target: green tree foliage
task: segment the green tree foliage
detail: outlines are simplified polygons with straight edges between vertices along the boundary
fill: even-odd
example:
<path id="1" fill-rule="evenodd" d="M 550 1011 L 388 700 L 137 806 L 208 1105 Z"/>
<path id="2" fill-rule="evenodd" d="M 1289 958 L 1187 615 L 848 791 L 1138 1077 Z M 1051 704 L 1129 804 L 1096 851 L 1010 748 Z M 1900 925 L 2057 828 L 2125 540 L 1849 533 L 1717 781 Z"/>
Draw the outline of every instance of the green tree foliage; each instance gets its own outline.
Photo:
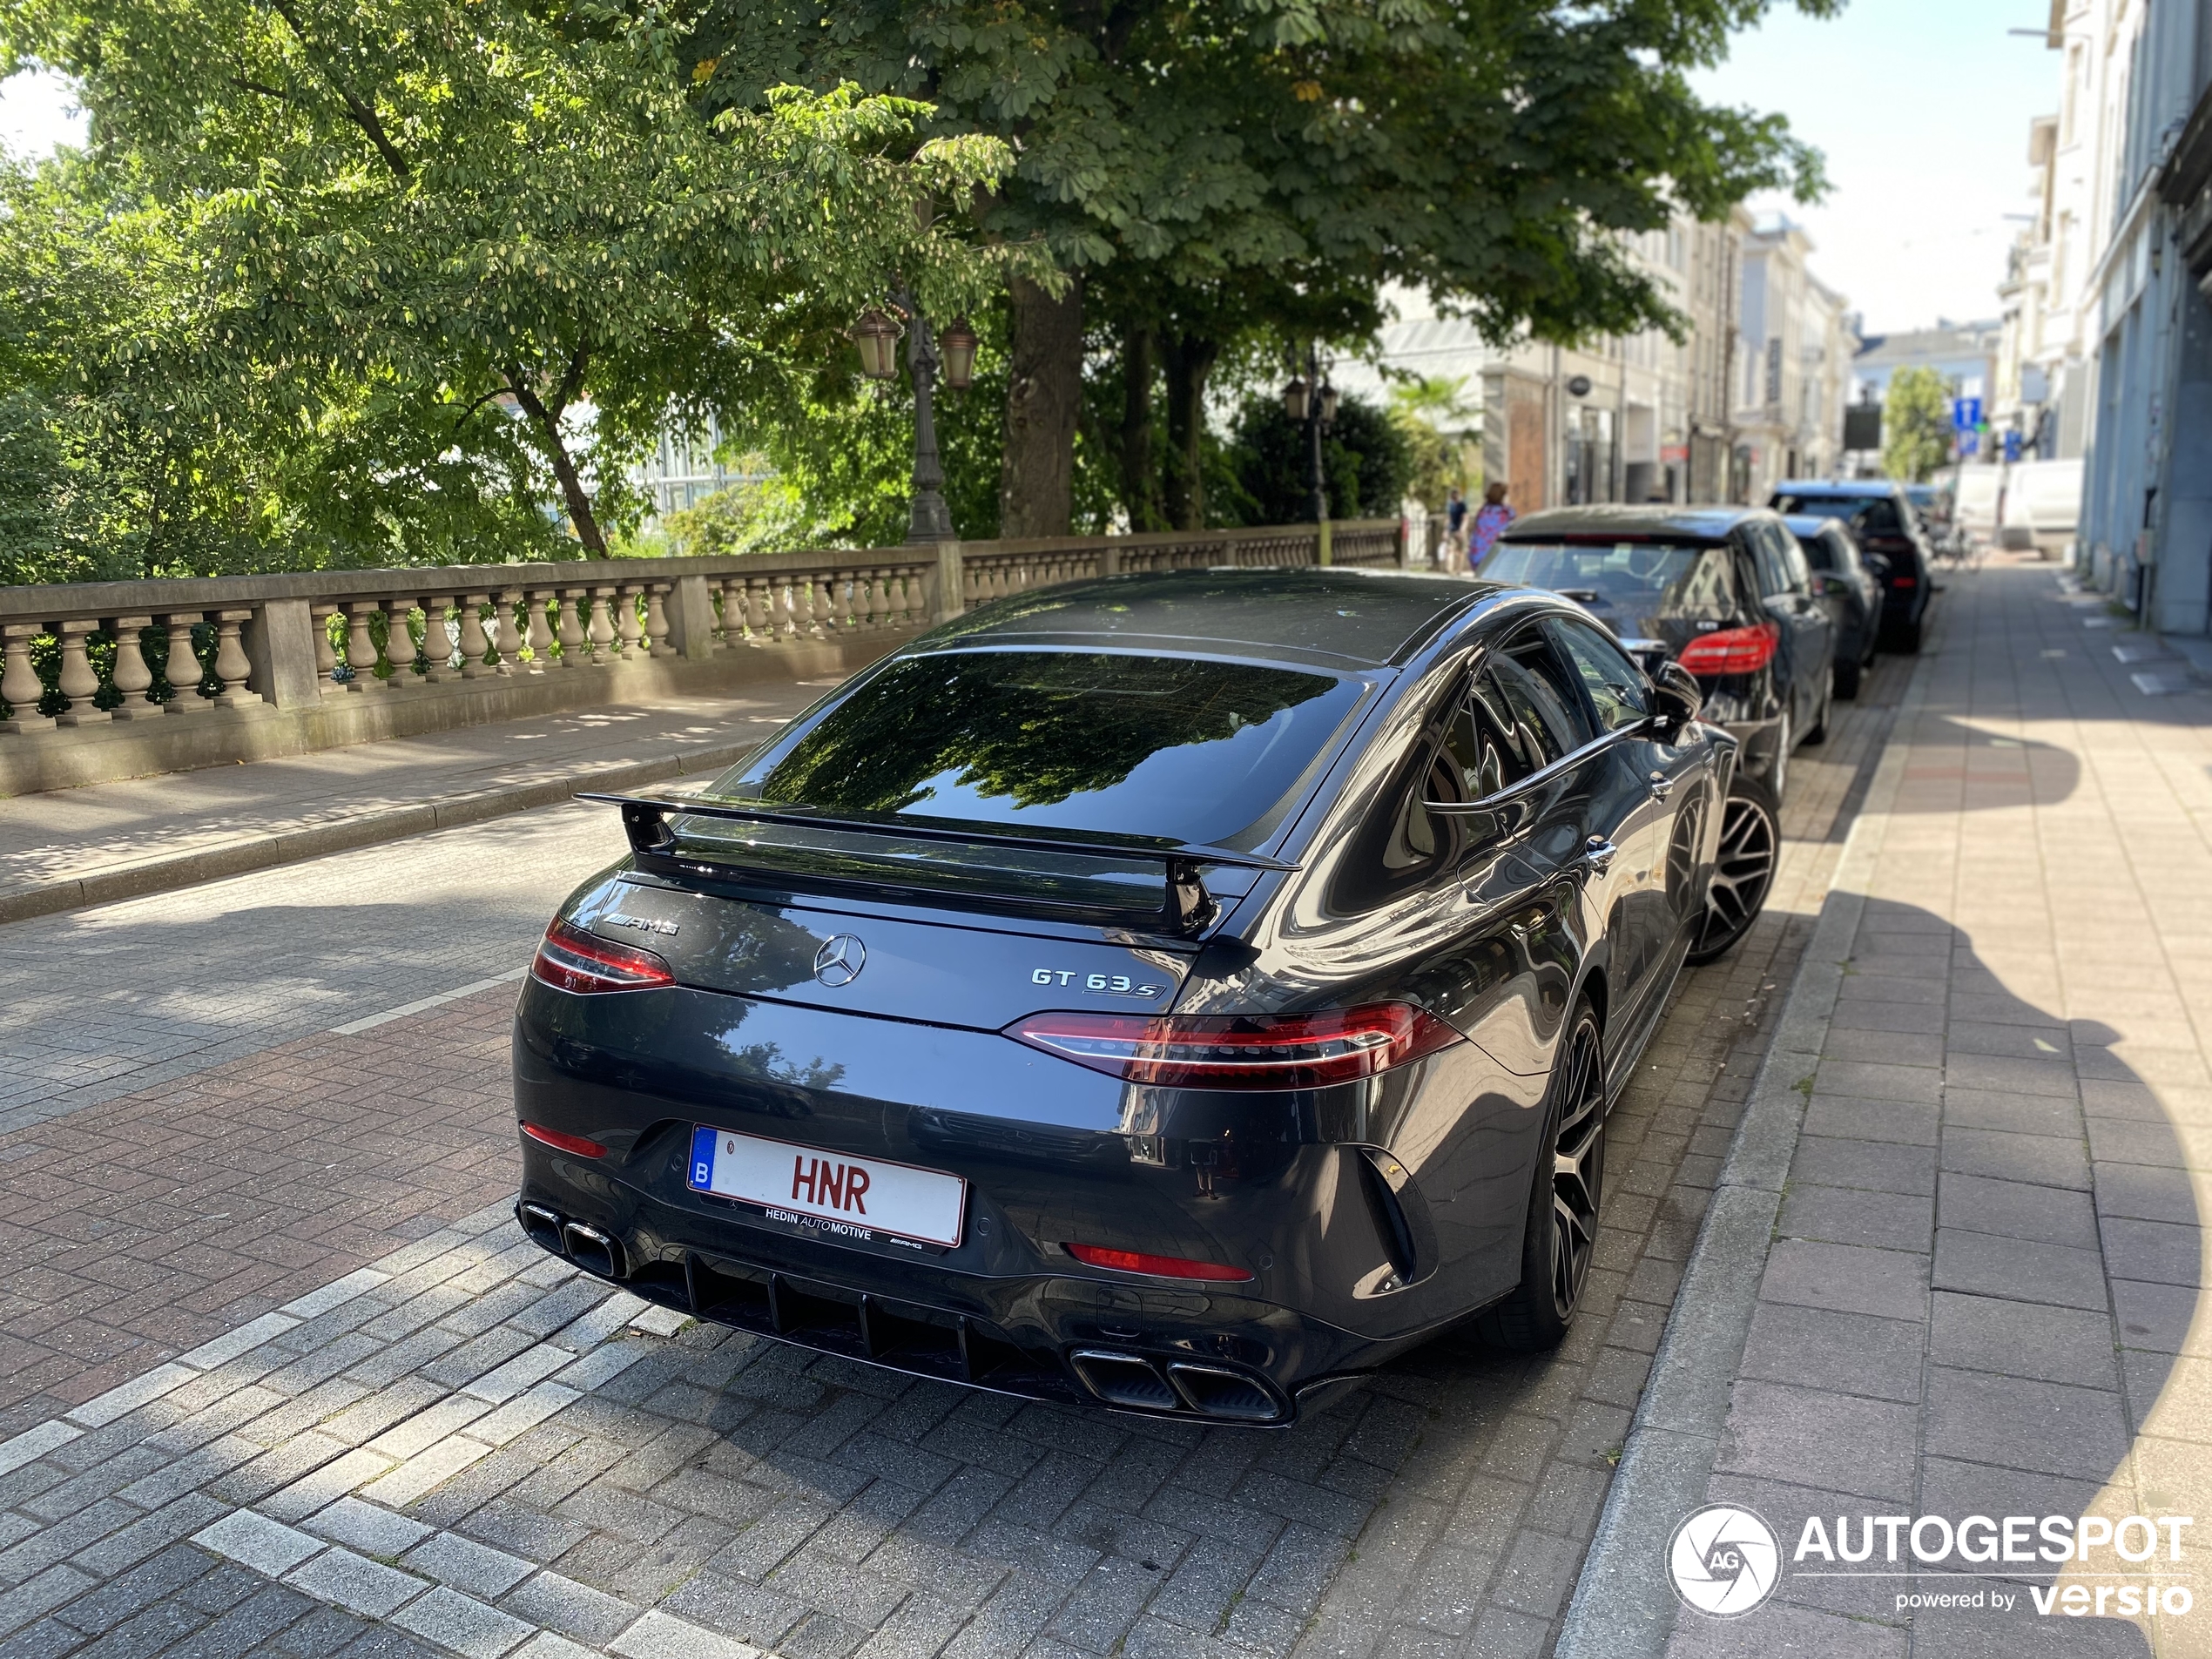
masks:
<path id="1" fill-rule="evenodd" d="M 1617 233 L 1662 228 L 1677 211 L 1710 219 L 1755 188 L 1817 188 L 1818 164 L 1773 117 L 1705 105 L 1688 77 L 1723 56 L 1728 34 L 1764 17 L 1770 0 L 1603 0 L 1587 5 L 1388 0 L 712 0 L 693 46 L 710 106 L 756 111 L 779 83 L 823 87 L 843 80 L 931 102 L 927 132 L 993 135 L 1019 147 L 1015 176 L 984 221 L 993 235 L 1043 238 L 1118 349 L 1160 366 L 1182 428 L 1153 450 L 1177 518 L 1200 518 L 1195 423 L 1210 366 L 1247 329 L 1337 335 L 1326 319 L 1371 327 L 1375 293 L 1390 280 L 1424 290 L 1502 340 L 1526 327 L 1556 340 L 1676 324 L 1663 294 L 1627 255 Z M 1019 453 L 1008 462 L 1009 488 L 1055 489 L 1066 466 Z M 1015 448 L 1073 444 L 1074 423 L 1024 419 Z M 1016 358 L 1025 327 L 1066 334 L 1047 308 L 1017 304 Z M 1082 353 L 1043 350 L 1039 373 L 1080 376 Z M 1132 518 L 1147 516 L 1152 496 L 1131 484 Z M 1796 0 L 1799 10 L 1827 16 L 1840 0 Z M 1034 403 L 1035 388 L 1018 376 L 1008 395 Z"/>
<path id="2" fill-rule="evenodd" d="M 655 7 L 467 0 L 30 0 L 2 24 L 10 57 L 38 58 L 78 78 L 97 137 L 96 164 L 72 179 L 86 220 L 125 212 L 164 255 L 176 327 L 159 338 L 186 404 L 173 432 L 195 462 L 226 442 L 241 447 L 233 498 L 302 523 L 246 527 L 319 538 L 334 555 L 383 556 L 415 535 L 453 547 L 490 529 L 509 554 L 517 536 L 545 543 L 550 500 L 585 553 L 638 514 L 623 473 L 662 425 L 801 395 L 790 361 L 814 361 L 894 269 L 945 311 L 979 307 L 1019 252 L 977 250 L 954 219 L 927 227 L 902 206 L 934 193 L 965 201 L 985 193 L 1011 162 L 1004 145 L 985 134 L 915 134 L 926 106 L 836 87 L 768 91 L 752 107 L 709 114 L 691 94 L 684 29 Z M 327 481 L 319 489 L 283 475 L 303 457 Z M 90 303 L 64 284 L 64 311 Z"/>
<path id="3" fill-rule="evenodd" d="M 1463 380 L 1425 378 L 1390 387 L 1389 417 L 1407 447 L 1410 473 L 1406 493 L 1433 511 L 1443 511 L 1450 488 L 1459 487 L 1471 498 L 1479 495 L 1481 484 L 1479 435 L 1470 424 L 1477 414 L 1463 401 Z"/>
<path id="4" fill-rule="evenodd" d="M 1900 369 L 1890 379 L 1885 403 L 1883 464 L 1886 475 L 1908 482 L 1924 482 L 1950 461 L 1953 434 L 1949 384 L 1936 369 L 1923 367 Z"/>
<path id="5" fill-rule="evenodd" d="M 1385 412 L 1366 401 L 1348 396 L 1340 401 L 1333 424 L 1323 435 L 1322 454 L 1332 518 L 1396 517 L 1413 473 L 1413 458 L 1399 427 Z M 1311 519 L 1309 442 L 1305 423 L 1291 423 L 1277 398 L 1263 395 L 1248 400 L 1238 416 L 1228 455 L 1238 488 L 1238 509 L 1244 523 L 1292 523 Z"/>

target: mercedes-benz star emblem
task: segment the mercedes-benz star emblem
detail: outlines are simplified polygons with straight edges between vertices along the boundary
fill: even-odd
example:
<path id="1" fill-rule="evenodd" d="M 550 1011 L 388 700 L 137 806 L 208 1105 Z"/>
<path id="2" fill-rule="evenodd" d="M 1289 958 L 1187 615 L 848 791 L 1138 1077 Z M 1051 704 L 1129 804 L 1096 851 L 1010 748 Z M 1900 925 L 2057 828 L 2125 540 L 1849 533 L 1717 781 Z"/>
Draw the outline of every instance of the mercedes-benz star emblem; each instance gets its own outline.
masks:
<path id="1" fill-rule="evenodd" d="M 860 974 L 866 962 L 866 949 L 861 941 L 854 935 L 846 934 L 833 936 L 822 945 L 813 961 L 814 977 L 826 987 L 837 989 L 849 984 Z"/>

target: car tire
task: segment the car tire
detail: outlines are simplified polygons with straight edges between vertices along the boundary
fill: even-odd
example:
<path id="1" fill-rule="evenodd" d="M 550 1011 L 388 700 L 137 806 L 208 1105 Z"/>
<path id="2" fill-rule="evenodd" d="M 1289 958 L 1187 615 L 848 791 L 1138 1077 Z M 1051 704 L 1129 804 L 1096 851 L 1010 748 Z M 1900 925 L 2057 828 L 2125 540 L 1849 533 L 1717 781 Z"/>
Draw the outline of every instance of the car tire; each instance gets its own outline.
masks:
<path id="1" fill-rule="evenodd" d="M 1817 746 L 1825 741 L 1830 717 L 1832 711 L 1833 691 L 1831 676 L 1831 685 L 1822 688 L 1822 700 L 1817 718 L 1799 740 L 1804 746 Z"/>
<path id="2" fill-rule="evenodd" d="M 1905 654 L 1917 654 L 1921 648 L 1923 635 L 1923 618 L 1918 615 L 1905 622 L 1894 625 L 1886 642 L 1890 648 Z"/>
<path id="3" fill-rule="evenodd" d="M 1596 1244 L 1604 1172 L 1606 1101 L 1602 1039 L 1588 999 L 1579 997 L 1555 1054 L 1547 1098 L 1544 1131 L 1535 1157 L 1522 1247 L 1521 1280 L 1510 1296 L 1476 1316 L 1474 1331 L 1488 1345 L 1519 1353 L 1554 1348 L 1566 1336 L 1582 1298 Z"/>
<path id="4" fill-rule="evenodd" d="M 1720 846 L 1708 893 L 1706 912 L 1686 960 L 1693 967 L 1710 963 L 1731 949 L 1754 925 L 1771 889 L 1780 849 L 1779 799 L 1765 779 L 1738 774 L 1723 805 Z"/>
<path id="5" fill-rule="evenodd" d="M 1848 701 L 1855 699 L 1859 693 L 1864 664 L 1856 658 L 1848 661 L 1839 659 L 1833 664 L 1831 692 L 1833 697 Z"/>

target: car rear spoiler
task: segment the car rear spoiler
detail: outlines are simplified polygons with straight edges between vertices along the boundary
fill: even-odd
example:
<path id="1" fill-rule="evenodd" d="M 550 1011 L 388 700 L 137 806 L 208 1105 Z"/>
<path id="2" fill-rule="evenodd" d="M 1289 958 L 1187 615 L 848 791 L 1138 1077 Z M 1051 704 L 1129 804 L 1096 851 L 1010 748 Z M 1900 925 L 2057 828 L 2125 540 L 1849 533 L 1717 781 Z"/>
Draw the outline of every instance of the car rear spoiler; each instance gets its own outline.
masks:
<path id="1" fill-rule="evenodd" d="M 1295 871 L 1299 866 L 1264 855 L 1153 838 L 1086 832 L 1027 833 L 949 823 L 928 824 L 887 817 L 826 813 L 785 806 L 757 806 L 687 797 L 582 792 L 575 799 L 617 806 L 633 853 L 666 858 L 677 851 L 678 840 L 667 821 L 671 816 L 685 816 L 1046 853 L 1161 861 L 1164 867 L 1166 890 L 1159 923 L 1168 934 L 1189 937 L 1217 914 L 1218 906 L 1205 888 L 1201 872 L 1208 866 L 1279 873 Z"/>

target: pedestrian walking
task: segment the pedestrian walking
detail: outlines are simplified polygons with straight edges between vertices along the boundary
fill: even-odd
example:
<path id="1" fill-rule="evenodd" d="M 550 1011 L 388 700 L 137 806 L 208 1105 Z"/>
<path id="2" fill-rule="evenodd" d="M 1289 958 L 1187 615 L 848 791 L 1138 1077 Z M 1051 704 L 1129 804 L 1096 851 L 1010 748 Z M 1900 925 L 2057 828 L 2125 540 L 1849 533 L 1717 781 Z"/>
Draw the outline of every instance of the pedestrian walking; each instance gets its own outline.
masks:
<path id="1" fill-rule="evenodd" d="M 1465 526 L 1467 507 L 1462 489 L 1455 485 L 1449 489 L 1446 510 L 1447 540 L 1451 551 L 1453 562 L 1457 563 L 1465 547 Z"/>
<path id="2" fill-rule="evenodd" d="M 1515 521 L 1516 514 L 1505 502 L 1508 486 L 1501 481 L 1486 486 L 1484 505 L 1474 514 L 1467 539 L 1467 562 L 1470 570 L 1479 571 L 1499 536 Z"/>

